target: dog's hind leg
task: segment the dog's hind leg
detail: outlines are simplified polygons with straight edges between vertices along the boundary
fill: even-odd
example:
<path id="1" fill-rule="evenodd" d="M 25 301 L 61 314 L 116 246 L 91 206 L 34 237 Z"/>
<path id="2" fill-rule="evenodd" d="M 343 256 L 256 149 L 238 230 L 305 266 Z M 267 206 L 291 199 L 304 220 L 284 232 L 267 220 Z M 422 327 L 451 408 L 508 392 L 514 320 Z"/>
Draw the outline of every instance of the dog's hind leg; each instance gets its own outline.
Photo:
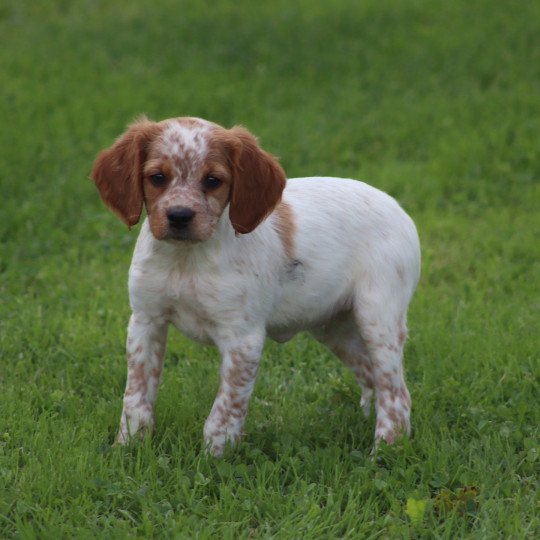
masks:
<path id="1" fill-rule="evenodd" d="M 372 298 L 364 297 L 357 301 L 356 316 L 360 333 L 370 359 L 372 382 L 376 395 L 375 403 L 377 420 L 376 419 L 375 442 L 381 439 L 391 443 L 401 434 L 410 434 L 410 421 L 411 399 L 405 381 L 402 361 L 403 351 L 407 333 L 406 326 L 406 312 L 402 309 L 392 300 L 373 302 Z"/>
<path id="2" fill-rule="evenodd" d="M 361 390 L 361 398 L 360 403 L 365 417 L 369 417 L 374 390 L 374 379 L 372 371 L 370 356 L 359 332 L 353 314 L 349 312 L 338 315 L 331 323 L 312 331 L 312 335 L 334 353 L 353 373 Z"/>

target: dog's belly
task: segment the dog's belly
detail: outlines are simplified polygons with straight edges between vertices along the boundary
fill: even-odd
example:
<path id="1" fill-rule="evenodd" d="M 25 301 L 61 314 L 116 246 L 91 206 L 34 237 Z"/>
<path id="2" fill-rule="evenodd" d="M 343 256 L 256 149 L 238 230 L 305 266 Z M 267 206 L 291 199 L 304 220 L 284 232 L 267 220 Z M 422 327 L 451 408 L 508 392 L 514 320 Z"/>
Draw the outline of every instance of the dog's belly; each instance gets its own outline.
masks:
<path id="1" fill-rule="evenodd" d="M 350 306 L 347 304 L 338 305 L 336 309 L 329 310 L 316 317 L 299 317 L 295 320 L 291 320 L 289 324 L 272 325 L 271 323 L 267 325 L 267 336 L 278 343 L 284 343 L 290 340 L 298 333 L 304 331 L 312 331 L 322 329 L 337 318 L 351 312 Z"/>
<path id="2" fill-rule="evenodd" d="M 273 340 L 281 343 L 292 339 L 298 332 L 311 330 L 323 327 L 330 322 L 337 316 L 352 309 L 352 298 L 351 289 L 345 279 L 338 280 L 339 284 L 333 283 L 326 279 L 316 280 L 316 285 L 311 282 L 309 269 L 301 279 L 294 279 L 282 285 L 281 292 L 266 323 L 267 334 Z M 334 276 L 338 275 L 336 270 Z"/>

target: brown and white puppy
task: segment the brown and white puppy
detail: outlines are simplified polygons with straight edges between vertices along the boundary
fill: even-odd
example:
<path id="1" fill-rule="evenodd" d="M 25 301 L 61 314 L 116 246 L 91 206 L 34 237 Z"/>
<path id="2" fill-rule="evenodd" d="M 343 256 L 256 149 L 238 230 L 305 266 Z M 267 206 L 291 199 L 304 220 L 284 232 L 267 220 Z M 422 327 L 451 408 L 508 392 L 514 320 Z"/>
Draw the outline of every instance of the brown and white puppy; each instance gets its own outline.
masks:
<path id="1" fill-rule="evenodd" d="M 115 144 L 97 157 L 92 176 L 105 203 L 130 227 L 139 221 L 144 205 L 148 216 L 142 225 L 129 273 L 129 291 L 132 310 L 127 339 L 128 375 L 118 440 L 122 442 L 153 427 L 155 401 L 162 368 L 168 326 L 172 324 L 192 339 L 216 345 L 222 356 L 219 390 L 204 429 L 205 442 L 212 453 L 220 456 L 227 442 L 234 443 L 241 433 L 266 336 L 284 342 L 303 329 L 309 331 L 352 369 L 362 390 L 362 406 L 367 416 L 374 393 L 377 419 L 375 437 L 392 443 L 398 434 L 410 431 L 410 399 L 402 369 L 402 355 L 407 333 L 406 312 L 420 273 L 420 248 L 413 222 L 392 197 L 357 180 L 322 177 L 287 179 L 277 160 L 259 147 L 256 138 L 241 126 L 228 129 L 198 118 L 175 118 L 156 123 L 143 118 L 128 128 Z"/>

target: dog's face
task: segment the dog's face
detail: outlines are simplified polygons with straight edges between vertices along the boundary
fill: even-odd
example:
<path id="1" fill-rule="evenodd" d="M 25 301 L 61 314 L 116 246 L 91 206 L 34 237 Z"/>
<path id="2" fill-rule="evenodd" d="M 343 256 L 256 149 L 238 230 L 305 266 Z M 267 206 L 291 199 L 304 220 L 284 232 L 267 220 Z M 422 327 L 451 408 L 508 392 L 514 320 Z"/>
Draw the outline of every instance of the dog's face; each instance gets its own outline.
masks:
<path id="1" fill-rule="evenodd" d="M 229 217 L 236 233 L 249 233 L 271 212 L 279 201 L 285 185 L 285 174 L 275 158 L 261 149 L 253 135 L 239 126 L 228 130 L 214 124 L 197 118 L 177 118 L 157 123 L 142 119 L 128 128 L 112 147 L 103 151 L 98 157 L 94 165 L 92 176 L 105 203 L 130 227 L 139 221 L 144 202 L 146 206 L 151 231 L 156 239 L 192 242 L 201 242 L 211 237 L 224 210 L 229 205 Z"/>
<path id="2" fill-rule="evenodd" d="M 168 123 L 157 138 L 150 144 L 142 173 L 143 190 L 151 231 L 157 239 L 168 239 L 194 241 L 204 241 L 211 236 L 224 209 L 229 202 L 231 193 L 233 168 L 231 160 L 232 150 L 228 145 L 226 134 L 220 128 L 205 123 L 185 120 Z"/>

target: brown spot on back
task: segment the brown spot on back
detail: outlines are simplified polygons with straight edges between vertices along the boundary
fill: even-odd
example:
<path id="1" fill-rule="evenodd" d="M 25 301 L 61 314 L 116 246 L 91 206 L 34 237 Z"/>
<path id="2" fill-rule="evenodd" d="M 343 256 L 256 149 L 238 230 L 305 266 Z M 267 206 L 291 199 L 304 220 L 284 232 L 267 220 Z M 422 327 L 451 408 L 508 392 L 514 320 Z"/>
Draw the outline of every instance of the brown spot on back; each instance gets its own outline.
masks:
<path id="1" fill-rule="evenodd" d="M 274 224 L 275 228 L 280 238 L 287 256 L 292 259 L 294 254 L 296 225 L 293 212 L 291 207 L 286 201 L 282 201 L 276 206 L 274 214 L 276 218 Z"/>

